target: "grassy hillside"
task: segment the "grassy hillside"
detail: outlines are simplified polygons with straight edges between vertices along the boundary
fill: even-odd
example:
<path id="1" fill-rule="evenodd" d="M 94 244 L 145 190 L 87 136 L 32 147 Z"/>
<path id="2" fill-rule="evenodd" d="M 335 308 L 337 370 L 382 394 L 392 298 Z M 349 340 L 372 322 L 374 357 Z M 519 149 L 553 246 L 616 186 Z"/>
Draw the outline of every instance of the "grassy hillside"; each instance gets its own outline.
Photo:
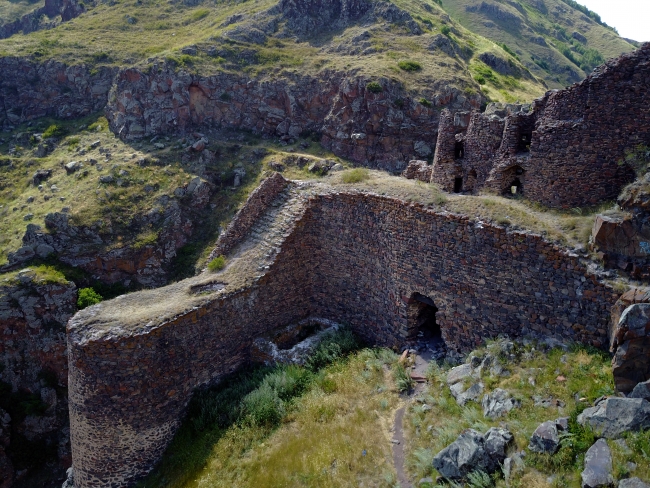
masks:
<path id="1" fill-rule="evenodd" d="M 551 88 L 562 87 L 582 79 L 605 60 L 633 50 L 634 46 L 620 36 L 611 28 L 598 21 L 599 17 L 592 12 L 585 13 L 572 6 L 570 0 L 443 0 L 443 6 L 452 18 L 473 32 L 497 43 L 508 46 L 534 75 L 545 80 Z"/>
<path id="2" fill-rule="evenodd" d="M 544 93 L 545 87 L 502 48 L 452 22 L 441 6 L 432 1 L 397 0 L 394 4 L 410 14 L 418 32 L 414 33 L 401 21 L 390 22 L 383 18 L 368 17 L 333 31 L 325 29 L 307 36 L 295 36 L 284 27 L 286 19 L 270 8 L 278 3 L 270 0 L 243 3 L 225 1 L 214 7 L 206 4 L 193 7 L 161 0 L 123 1 L 98 4 L 79 17 L 54 29 L 16 36 L 0 41 L 0 56 L 30 56 L 39 60 L 56 58 L 72 64 L 82 62 L 93 65 L 146 66 L 156 58 L 174 61 L 181 68 L 203 74 L 225 71 L 242 72 L 261 77 L 276 77 L 287 71 L 317 75 L 324 70 L 378 77 L 386 77 L 402 82 L 408 90 L 435 90 L 450 86 L 476 93 L 482 87 L 474 78 L 478 56 L 485 51 L 495 52 L 502 59 L 516 67 L 512 75 L 495 73 L 486 83 L 495 87 L 487 96 L 499 101 L 529 100 Z M 265 22 L 277 22 L 277 32 L 258 39 L 237 35 Z M 399 64 L 405 61 L 417 62 L 415 70 L 404 70 Z M 182 52 L 188 46 L 198 47 L 197 53 Z M 435 44 L 442 31 L 443 48 Z"/>
<path id="3" fill-rule="evenodd" d="M 44 0 L 0 0 L 0 25 L 12 22 L 20 18 L 24 15 L 43 6 L 44 4 Z"/>

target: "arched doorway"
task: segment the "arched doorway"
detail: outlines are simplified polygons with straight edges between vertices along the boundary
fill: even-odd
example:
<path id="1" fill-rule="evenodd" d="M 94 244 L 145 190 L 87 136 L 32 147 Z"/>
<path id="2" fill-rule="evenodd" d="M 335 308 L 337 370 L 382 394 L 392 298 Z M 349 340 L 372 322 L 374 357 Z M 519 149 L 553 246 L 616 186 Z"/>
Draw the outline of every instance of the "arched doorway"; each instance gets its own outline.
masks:
<path id="1" fill-rule="evenodd" d="M 517 197 L 523 195 L 524 191 L 525 170 L 520 165 L 516 165 L 504 170 L 502 180 L 504 186 L 502 192 L 504 196 Z"/>
<path id="2" fill-rule="evenodd" d="M 408 328 L 420 352 L 425 352 L 431 356 L 444 355 L 444 351 L 445 345 L 440 327 L 436 318 L 438 312 L 438 308 L 431 298 L 420 293 L 413 293 L 409 301 L 408 314 Z"/>

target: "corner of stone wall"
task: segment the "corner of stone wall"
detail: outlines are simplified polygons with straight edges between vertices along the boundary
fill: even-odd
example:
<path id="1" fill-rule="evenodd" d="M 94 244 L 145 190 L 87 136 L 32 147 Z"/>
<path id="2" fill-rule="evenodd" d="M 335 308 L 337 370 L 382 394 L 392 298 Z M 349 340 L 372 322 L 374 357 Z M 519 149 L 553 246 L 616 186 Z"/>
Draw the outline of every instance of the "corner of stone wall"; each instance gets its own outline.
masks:
<path id="1" fill-rule="evenodd" d="M 235 216 L 224 232 L 220 235 L 216 245 L 209 257 L 210 260 L 220 255 L 226 255 L 247 235 L 250 229 L 257 219 L 266 211 L 269 206 L 275 199 L 290 183 L 281 174 L 276 172 L 261 182 L 261 183 L 251 194 L 244 205 Z"/>

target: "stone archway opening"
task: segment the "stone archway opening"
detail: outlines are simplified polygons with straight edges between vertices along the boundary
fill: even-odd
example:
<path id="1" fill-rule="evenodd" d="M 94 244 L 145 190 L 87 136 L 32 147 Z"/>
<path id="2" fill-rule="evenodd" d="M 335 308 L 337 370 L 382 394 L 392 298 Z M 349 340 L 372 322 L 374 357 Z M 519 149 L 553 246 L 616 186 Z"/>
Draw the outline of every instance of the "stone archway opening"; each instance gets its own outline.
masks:
<path id="1" fill-rule="evenodd" d="M 522 132 L 520 135 L 518 142 L 518 151 L 521 152 L 530 152 L 530 146 L 532 139 L 532 132 Z"/>
<path id="2" fill-rule="evenodd" d="M 456 141 L 455 146 L 455 153 L 454 155 L 456 160 L 461 159 L 463 159 L 465 154 L 465 150 L 464 141 Z"/>
<path id="3" fill-rule="evenodd" d="M 414 321 L 413 327 L 417 332 L 419 340 L 442 342 L 442 335 L 440 325 L 437 323 L 436 316 L 438 309 L 432 299 L 419 293 L 412 294 L 410 319 Z"/>
<path id="4" fill-rule="evenodd" d="M 504 171 L 502 181 L 504 185 L 502 192 L 504 196 L 515 197 L 523 196 L 524 190 L 525 170 L 520 166 L 516 165 Z"/>
<path id="5" fill-rule="evenodd" d="M 461 193 L 463 189 L 463 178 L 461 177 L 455 177 L 454 182 L 454 193 Z"/>

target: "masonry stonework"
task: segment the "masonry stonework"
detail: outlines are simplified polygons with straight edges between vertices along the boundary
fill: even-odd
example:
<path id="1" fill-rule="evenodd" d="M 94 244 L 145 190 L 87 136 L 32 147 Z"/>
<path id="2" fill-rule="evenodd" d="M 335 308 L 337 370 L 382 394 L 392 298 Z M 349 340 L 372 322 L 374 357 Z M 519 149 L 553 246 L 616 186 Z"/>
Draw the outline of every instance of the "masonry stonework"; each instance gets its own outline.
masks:
<path id="1" fill-rule="evenodd" d="M 443 110 L 440 119 L 431 180 L 447 191 L 474 193 L 483 188 L 502 194 L 517 193 L 548 206 L 568 208 L 593 205 L 616 198 L 624 186 L 634 180 L 634 170 L 622 163 L 626 151 L 642 144 L 650 145 L 650 111 L 646 109 L 650 101 L 650 44 L 646 44 L 633 53 L 624 55 L 601 66 L 583 81 L 563 90 L 552 90 L 529 106 L 490 106 L 485 113 L 473 112 L 468 124 L 463 114 Z"/>
<path id="2" fill-rule="evenodd" d="M 214 382 L 248 361 L 254 339 L 278 328 L 309 317 L 348 323 L 365 341 L 391 347 L 403 347 L 417 334 L 416 325 L 408 319 L 411 298 L 416 292 L 432 299 L 438 309 L 437 320 L 449 349 L 468 350 L 499 334 L 519 335 L 533 332 L 606 347 L 609 311 L 619 296 L 585 268 L 579 259 L 538 236 L 515 232 L 391 198 L 358 192 L 338 192 L 330 189 L 306 190 L 291 186 L 288 201 L 301 197 L 305 206 L 285 236 L 273 263 L 237 289 L 196 294 L 196 277 L 161 289 L 128 295 L 83 310 L 68 325 L 70 414 L 73 460 L 76 488 L 130 486 L 153 468 L 176 431 L 194 389 Z M 158 308 L 147 314 L 147 304 L 157 297 L 165 297 L 167 304 L 188 299 L 185 310 L 164 321 Z M 128 302 L 141 304 L 144 313 L 135 324 L 118 316 Z M 246 242 L 232 249 L 228 259 L 235 263 Z M 205 275 L 214 280 L 225 279 L 217 275 Z"/>

